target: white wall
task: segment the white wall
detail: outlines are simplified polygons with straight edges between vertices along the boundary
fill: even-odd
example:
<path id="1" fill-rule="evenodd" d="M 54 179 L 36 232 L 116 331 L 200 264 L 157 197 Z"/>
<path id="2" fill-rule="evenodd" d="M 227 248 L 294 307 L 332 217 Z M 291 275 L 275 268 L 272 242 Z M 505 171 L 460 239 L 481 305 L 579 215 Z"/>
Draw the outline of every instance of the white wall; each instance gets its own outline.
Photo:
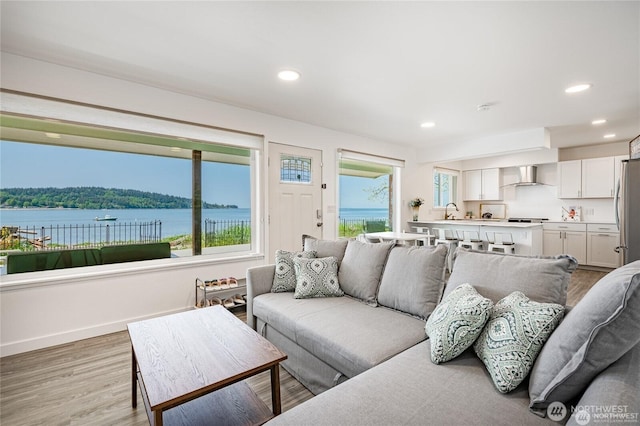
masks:
<path id="1" fill-rule="evenodd" d="M 140 319 L 188 309 L 194 301 L 194 281 L 196 277 L 245 277 L 247 267 L 265 264 L 263 257 L 220 263 L 203 256 L 200 260 L 164 259 L 151 269 L 147 264 L 141 269 L 128 265 L 92 267 L 93 275 L 71 270 L 22 274 L 1 277 L 0 288 L 1 325 L 0 352 L 3 356 L 125 329 L 126 323 Z M 323 181 L 328 187 L 323 193 L 324 239 L 336 238 L 337 220 L 337 148 L 343 148 L 406 160 L 402 184 L 411 178 L 416 167 L 414 150 L 382 141 L 357 136 L 181 94 L 9 54 L 2 52 L 2 88 L 80 102 L 264 135 L 264 159 L 268 155 L 268 141 L 319 149 L 323 152 Z M 403 196 L 403 222 L 411 217 Z M 264 190 L 268 190 L 265 173 Z M 265 251 L 276 250 L 267 246 Z"/>

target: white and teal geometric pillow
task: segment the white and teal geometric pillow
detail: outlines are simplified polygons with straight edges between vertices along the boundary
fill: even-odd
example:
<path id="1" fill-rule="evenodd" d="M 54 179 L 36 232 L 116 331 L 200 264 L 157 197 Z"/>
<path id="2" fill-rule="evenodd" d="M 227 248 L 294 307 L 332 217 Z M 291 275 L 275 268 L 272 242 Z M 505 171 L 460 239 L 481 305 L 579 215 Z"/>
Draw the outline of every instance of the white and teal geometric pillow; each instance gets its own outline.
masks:
<path id="1" fill-rule="evenodd" d="M 344 294 L 340 287 L 338 280 L 338 263 L 336 257 L 332 257 L 308 259 L 297 257 L 293 259 L 296 277 L 296 282 L 294 298 L 298 299 L 322 297 L 332 297 L 343 296 Z"/>
<path id="2" fill-rule="evenodd" d="M 474 346 L 475 353 L 484 363 L 497 389 L 502 393 L 510 392 L 518 386 L 527 376 L 544 344 L 564 316 L 564 306 L 551 303 L 542 303 L 531 301 L 522 292 L 514 292 L 495 304 L 490 319 Z"/>
<path id="3" fill-rule="evenodd" d="M 314 251 L 290 252 L 282 250 L 277 250 L 275 258 L 275 273 L 273 282 L 271 292 L 275 293 L 284 292 L 291 292 L 295 290 L 296 283 L 296 279 L 293 260 L 295 258 L 316 258 L 316 252 Z"/>
<path id="4" fill-rule="evenodd" d="M 469 284 L 465 283 L 457 287 L 442 300 L 428 318 L 425 329 L 430 341 L 431 359 L 433 363 L 438 364 L 454 359 L 472 345 L 481 333 L 491 314 L 493 302 L 482 296 Z"/>

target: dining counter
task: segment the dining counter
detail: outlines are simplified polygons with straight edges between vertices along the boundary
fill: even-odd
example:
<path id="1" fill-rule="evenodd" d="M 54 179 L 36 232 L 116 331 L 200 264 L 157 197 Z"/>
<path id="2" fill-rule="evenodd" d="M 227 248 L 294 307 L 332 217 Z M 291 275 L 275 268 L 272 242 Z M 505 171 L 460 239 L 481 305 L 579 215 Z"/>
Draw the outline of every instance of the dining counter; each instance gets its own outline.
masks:
<path id="1" fill-rule="evenodd" d="M 488 241 L 487 233 L 507 233 L 511 234 L 512 239 L 515 244 L 515 250 L 516 254 L 525 255 L 542 255 L 543 251 L 543 228 L 542 223 L 532 223 L 510 222 L 503 220 L 471 219 L 473 220 L 441 220 L 411 221 L 407 222 L 408 225 L 407 232 L 425 232 L 427 227 L 433 235 L 432 228 L 437 228 L 455 231 L 477 231 L 481 240 Z"/>

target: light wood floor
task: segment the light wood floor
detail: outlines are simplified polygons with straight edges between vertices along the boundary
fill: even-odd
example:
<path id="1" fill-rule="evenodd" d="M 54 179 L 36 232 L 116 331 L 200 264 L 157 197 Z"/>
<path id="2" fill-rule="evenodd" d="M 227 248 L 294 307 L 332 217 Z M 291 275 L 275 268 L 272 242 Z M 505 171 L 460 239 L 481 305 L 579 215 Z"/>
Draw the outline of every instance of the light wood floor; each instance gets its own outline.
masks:
<path id="1" fill-rule="evenodd" d="M 6 357 L 0 358 L 0 426 L 40 425 L 149 425 L 142 403 L 135 409 L 131 409 L 130 378 L 131 349 L 127 331 L 123 331 L 54 347 Z M 282 407 L 285 411 L 311 398 L 312 394 L 285 371 L 281 369 L 281 383 Z M 575 305 L 595 282 L 606 273 L 579 269 L 573 273 L 568 293 L 568 305 Z M 264 373 L 247 381 L 257 394 L 271 407 L 269 373 Z M 246 312 L 235 312 L 241 319 L 246 320 Z"/>

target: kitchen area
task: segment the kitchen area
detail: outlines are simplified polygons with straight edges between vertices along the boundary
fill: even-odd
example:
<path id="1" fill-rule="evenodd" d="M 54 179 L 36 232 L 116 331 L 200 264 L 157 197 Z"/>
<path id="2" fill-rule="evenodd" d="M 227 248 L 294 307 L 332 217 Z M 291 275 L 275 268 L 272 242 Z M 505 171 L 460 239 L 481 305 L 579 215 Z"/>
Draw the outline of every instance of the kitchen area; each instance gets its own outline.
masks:
<path id="1" fill-rule="evenodd" d="M 459 167 L 456 203 L 451 202 L 443 208 L 434 208 L 419 215 L 418 220 L 406 222 L 407 232 L 427 232 L 434 235 L 433 239 L 443 243 L 471 247 L 470 241 L 475 240 L 475 247 L 484 250 L 500 251 L 523 255 L 549 256 L 568 254 L 576 258 L 581 266 L 600 268 L 615 268 L 623 264 L 623 251 L 617 248 L 625 244 L 624 235 L 621 242 L 620 218 L 630 218 L 629 203 L 638 210 L 638 193 L 628 197 L 626 206 L 620 204 L 619 187 L 623 171 L 623 160 L 629 159 L 629 143 L 616 146 L 571 149 L 557 153 L 556 161 L 522 165 L 515 162 L 527 157 L 467 160 L 446 167 Z M 498 235 L 508 242 L 507 250 L 497 250 L 491 246 Z M 626 226 L 633 222 L 627 219 Z"/>

